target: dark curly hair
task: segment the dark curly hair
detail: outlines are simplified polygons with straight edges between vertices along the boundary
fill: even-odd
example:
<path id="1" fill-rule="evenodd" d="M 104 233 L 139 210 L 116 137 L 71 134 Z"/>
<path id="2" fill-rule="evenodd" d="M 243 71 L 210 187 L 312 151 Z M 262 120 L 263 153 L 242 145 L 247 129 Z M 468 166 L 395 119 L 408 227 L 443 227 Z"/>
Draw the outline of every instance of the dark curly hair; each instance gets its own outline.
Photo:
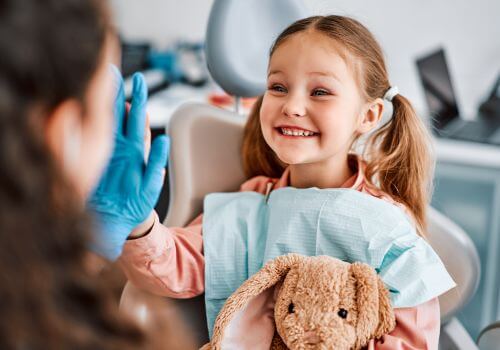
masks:
<path id="1" fill-rule="evenodd" d="M 147 334 L 131 320 L 118 312 L 117 302 L 109 282 L 98 278 L 86 269 L 88 244 L 91 230 L 91 222 L 73 190 L 62 175 L 44 140 L 43 127 L 45 120 L 60 103 L 71 98 L 78 98 L 84 105 L 87 88 L 100 63 L 106 38 L 112 31 L 106 0 L 0 0 L 0 314 L 0 349 L 127 349 L 150 348 Z"/>

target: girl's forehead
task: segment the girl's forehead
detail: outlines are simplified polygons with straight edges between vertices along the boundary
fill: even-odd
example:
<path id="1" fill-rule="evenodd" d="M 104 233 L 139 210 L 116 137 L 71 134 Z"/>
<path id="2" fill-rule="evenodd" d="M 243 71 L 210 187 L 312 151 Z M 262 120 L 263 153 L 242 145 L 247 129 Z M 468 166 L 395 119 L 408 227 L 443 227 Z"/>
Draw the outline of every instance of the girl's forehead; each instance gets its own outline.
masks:
<path id="1" fill-rule="evenodd" d="M 277 47 L 270 59 L 268 73 L 269 75 L 276 72 L 284 74 L 301 71 L 324 73 L 327 75 L 333 75 L 339 80 L 352 78 L 351 63 L 345 48 L 340 43 L 324 34 L 313 31 L 307 31 L 295 34 L 288 38 Z"/>

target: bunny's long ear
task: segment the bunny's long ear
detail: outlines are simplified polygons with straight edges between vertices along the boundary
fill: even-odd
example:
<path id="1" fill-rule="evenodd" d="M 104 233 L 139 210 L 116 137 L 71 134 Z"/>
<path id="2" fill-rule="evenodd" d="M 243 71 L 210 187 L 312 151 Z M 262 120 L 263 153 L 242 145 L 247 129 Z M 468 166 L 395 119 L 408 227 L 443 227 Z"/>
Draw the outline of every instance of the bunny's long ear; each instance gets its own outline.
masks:
<path id="1" fill-rule="evenodd" d="M 351 265 L 351 271 L 356 281 L 356 299 L 358 314 L 356 329 L 357 337 L 357 341 L 354 349 L 360 349 L 367 345 L 369 339 L 378 338 L 385 334 L 389 333 L 395 326 L 395 319 L 391 305 L 388 292 L 373 268 L 367 264 L 356 262 Z"/>
<path id="2" fill-rule="evenodd" d="M 395 317 L 391 304 L 390 297 L 389 293 L 384 284 L 382 280 L 377 276 L 379 301 L 379 323 L 374 335 L 374 338 L 379 338 L 386 334 L 390 332 L 394 329 L 396 324 Z"/>
<path id="3" fill-rule="evenodd" d="M 215 322 L 213 336 L 211 342 L 211 349 L 269 349 L 275 332 L 274 313 L 274 306 L 276 298 L 275 286 L 281 282 L 291 268 L 303 258 L 296 254 L 289 254 L 277 258 L 269 262 L 258 272 L 241 285 L 226 301 Z"/>

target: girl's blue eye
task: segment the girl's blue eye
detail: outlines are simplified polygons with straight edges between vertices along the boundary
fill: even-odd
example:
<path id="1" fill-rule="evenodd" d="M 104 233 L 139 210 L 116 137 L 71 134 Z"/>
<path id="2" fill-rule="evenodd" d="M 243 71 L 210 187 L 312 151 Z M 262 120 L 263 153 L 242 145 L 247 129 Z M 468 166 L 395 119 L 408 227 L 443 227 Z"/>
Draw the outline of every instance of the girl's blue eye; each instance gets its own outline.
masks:
<path id="1" fill-rule="evenodd" d="M 273 85 L 270 87 L 270 91 L 271 90 L 281 93 L 286 93 L 286 89 L 283 86 L 279 85 Z"/>
<path id="2" fill-rule="evenodd" d="M 331 94 L 326 90 L 324 89 L 316 89 L 312 92 L 312 96 L 323 96 Z"/>

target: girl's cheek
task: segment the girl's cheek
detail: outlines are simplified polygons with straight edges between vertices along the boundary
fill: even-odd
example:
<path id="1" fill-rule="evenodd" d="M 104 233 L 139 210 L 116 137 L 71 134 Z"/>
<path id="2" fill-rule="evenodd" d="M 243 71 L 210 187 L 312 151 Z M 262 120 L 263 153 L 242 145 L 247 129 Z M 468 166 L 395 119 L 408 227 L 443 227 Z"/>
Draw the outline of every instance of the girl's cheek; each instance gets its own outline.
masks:
<path id="1" fill-rule="evenodd" d="M 269 112 L 267 106 L 265 106 L 264 103 L 261 107 L 260 112 L 259 111 L 260 116 L 261 126 L 264 127 L 269 121 Z"/>
<path id="2" fill-rule="evenodd" d="M 279 104 L 272 98 L 274 97 L 268 97 L 263 100 L 263 101 L 260 112 L 261 116 L 261 118 L 265 119 L 269 119 L 278 112 L 279 108 Z"/>

